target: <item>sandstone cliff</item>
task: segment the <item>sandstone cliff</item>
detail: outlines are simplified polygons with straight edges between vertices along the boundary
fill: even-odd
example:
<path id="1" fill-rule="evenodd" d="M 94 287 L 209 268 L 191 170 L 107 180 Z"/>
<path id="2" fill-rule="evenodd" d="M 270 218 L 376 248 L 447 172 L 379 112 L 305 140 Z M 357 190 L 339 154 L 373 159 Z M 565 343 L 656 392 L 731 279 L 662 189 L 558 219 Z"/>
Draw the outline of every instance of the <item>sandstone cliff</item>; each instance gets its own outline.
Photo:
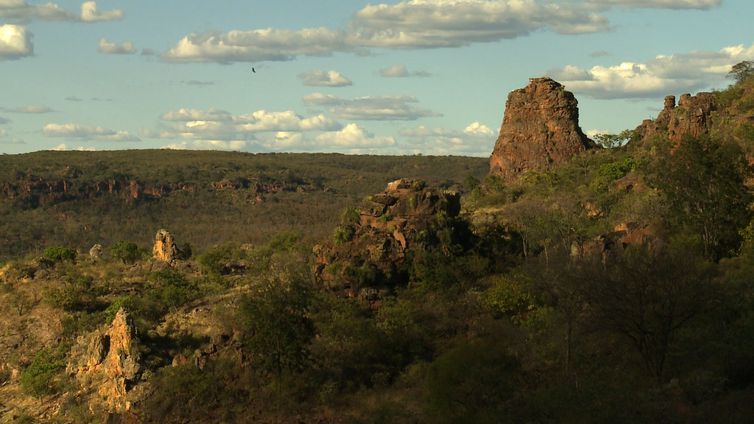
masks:
<path id="1" fill-rule="evenodd" d="M 655 120 L 645 120 L 636 130 L 639 140 L 646 140 L 658 136 L 665 136 L 674 143 L 678 143 L 686 136 L 698 137 L 710 133 L 718 106 L 717 98 L 714 93 L 702 92 L 694 96 L 687 94 L 682 95 L 677 106 L 675 96 L 666 96 L 664 102 L 664 107 Z"/>
<path id="2" fill-rule="evenodd" d="M 515 90 L 509 94 L 500 133 L 490 160 L 490 172 L 511 181 L 527 170 L 545 170 L 568 160 L 575 155 L 596 146 L 584 133 L 579 126 L 578 102 L 572 93 L 565 90 L 561 84 L 549 78 L 532 78 L 529 85 L 522 89 Z"/>

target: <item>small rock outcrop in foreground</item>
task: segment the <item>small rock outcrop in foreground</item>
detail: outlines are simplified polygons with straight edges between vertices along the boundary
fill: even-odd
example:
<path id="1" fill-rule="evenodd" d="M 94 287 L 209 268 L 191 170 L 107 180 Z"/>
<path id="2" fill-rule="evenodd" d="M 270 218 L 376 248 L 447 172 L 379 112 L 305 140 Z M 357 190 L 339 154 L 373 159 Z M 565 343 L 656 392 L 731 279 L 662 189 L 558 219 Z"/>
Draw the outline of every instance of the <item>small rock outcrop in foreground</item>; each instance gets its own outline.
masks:
<path id="1" fill-rule="evenodd" d="M 532 78 L 529 85 L 522 89 L 515 90 L 509 94 L 500 133 L 490 160 L 490 173 L 511 180 L 529 170 L 547 170 L 558 164 L 567 161 L 575 155 L 597 146 L 582 131 L 579 125 L 578 102 L 572 93 L 565 90 L 561 84 L 549 78 Z"/>
<path id="2" fill-rule="evenodd" d="M 139 356 L 137 347 L 136 331 L 125 310 L 121 308 L 110 325 L 96 331 L 88 336 L 81 336 L 72 350 L 67 368 L 67 372 L 75 377 L 84 391 L 91 393 L 91 406 L 113 412 L 120 412 L 127 411 L 131 408 L 132 402 L 129 391 L 140 376 L 141 367 L 139 363 Z"/>

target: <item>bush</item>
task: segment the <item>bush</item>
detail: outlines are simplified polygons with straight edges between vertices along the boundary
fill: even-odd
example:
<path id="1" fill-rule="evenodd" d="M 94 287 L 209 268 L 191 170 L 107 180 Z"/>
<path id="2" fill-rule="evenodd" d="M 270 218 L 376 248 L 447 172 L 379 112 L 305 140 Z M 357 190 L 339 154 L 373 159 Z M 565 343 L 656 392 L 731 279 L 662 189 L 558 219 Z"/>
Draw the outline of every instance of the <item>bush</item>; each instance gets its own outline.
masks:
<path id="1" fill-rule="evenodd" d="M 159 302 L 169 309 L 175 309 L 195 299 L 199 296 L 199 291 L 196 284 L 187 280 L 184 275 L 177 271 L 170 269 L 165 270 L 153 273 L 151 277 L 154 291 L 152 295 L 156 297 Z"/>
<path id="2" fill-rule="evenodd" d="M 119 241 L 110 247 L 110 253 L 113 258 L 120 260 L 125 264 L 133 264 L 143 257 L 143 253 L 134 242 Z"/>
<path id="3" fill-rule="evenodd" d="M 48 292 L 46 296 L 47 301 L 54 306 L 59 307 L 70 312 L 75 311 L 92 310 L 96 309 L 96 303 L 98 291 L 93 289 L 93 278 L 89 276 L 76 275 L 78 276 L 68 276 L 64 281 L 62 287 L 53 289 Z"/>
<path id="4" fill-rule="evenodd" d="M 45 249 L 43 255 L 43 259 L 53 264 L 67 261 L 70 262 L 74 262 L 77 256 L 77 252 L 75 250 L 61 246 L 55 246 Z"/>
<path id="5" fill-rule="evenodd" d="M 38 352 L 31 364 L 25 369 L 21 375 L 20 381 L 22 388 L 26 393 L 36 397 L 39 397 L 57 392 L 59 388 L 56 378 L 65 367 L 65 350 L 62 345 L 55 350 L 44 349 Z"/>

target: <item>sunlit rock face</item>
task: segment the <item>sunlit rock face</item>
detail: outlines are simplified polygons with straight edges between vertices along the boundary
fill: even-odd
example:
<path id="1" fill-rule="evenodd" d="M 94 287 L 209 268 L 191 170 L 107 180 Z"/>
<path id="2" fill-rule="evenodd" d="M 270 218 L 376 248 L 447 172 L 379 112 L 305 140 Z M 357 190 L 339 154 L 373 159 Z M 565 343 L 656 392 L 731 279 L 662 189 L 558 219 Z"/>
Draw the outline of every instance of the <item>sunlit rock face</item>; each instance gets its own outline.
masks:
<path id="1" fill-rule="evenodd" d="M 528 170 L 547 170 L 596 145 L 584 134 L 579 126 L 578 102 L 572 93 L 568 91 L 559 83 L 549 78 L 533 78 L 525 88 L 515 90 L 509 94 L 498 139 L 490 159 L 490 173 L 511 181 Z"/>

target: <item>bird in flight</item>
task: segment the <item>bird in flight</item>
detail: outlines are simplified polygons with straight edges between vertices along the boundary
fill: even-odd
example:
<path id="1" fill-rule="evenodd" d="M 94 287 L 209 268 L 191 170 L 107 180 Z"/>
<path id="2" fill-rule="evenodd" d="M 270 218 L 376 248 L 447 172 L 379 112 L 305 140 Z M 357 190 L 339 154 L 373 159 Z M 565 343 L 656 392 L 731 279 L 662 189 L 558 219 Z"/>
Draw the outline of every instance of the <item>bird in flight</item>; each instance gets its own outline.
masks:
<path id="1" fill-rule="evenodd" d="M 252 72 L 252 73 L 256 73 L 256 71 L 254 67 L 251 68 Z"/>

